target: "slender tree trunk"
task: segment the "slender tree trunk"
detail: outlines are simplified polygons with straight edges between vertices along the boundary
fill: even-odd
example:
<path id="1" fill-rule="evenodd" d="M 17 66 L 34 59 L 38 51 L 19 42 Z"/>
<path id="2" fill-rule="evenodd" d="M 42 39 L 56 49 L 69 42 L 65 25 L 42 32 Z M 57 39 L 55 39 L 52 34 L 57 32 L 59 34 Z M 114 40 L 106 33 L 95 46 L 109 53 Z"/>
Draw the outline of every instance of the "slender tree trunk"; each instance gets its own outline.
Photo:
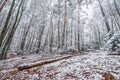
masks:
<path id="1" fill-rule="evenodd" d="M 13 0 L 8 14 L 7 17 L 5 24 L 1 33 L 0 34 L 0 48 L 2 45 L 2 43 L 5 36 L 8 30 L 7 30 L 10 19 L 11 18 L 13 9 L 15 4 L 15 0 Z"/>
<path id="2" fill-rule="evenodd" d="M 118 12 L 119 18 L 120 16 L 120 11 L 117 6 L 117 4 L 115 0 L 113 0 L 114 2 L 114 3 L 116 10 L 117 14 Z"/>
<path id="3" fill-rule="evenodd" d="M 103 18 L 105 18 L 105 14 L 102 6 L 100 0 L 98 0 L 100 7 L 102 14 Z M 108 33 L 110 31 L 110 27 L 107 21 L 105 19 L 105 23 L 107 30 Z"/>
<path id="4" fill-rule="evenodd" d="M 72 39 L 73 41 L 73 35 L 72 37 L 73 33 L 73 29 L 72 31 L 73 23 L 73 19 L 72 17 L 71 24 L 71 47 L 73 42 Z"/>
<path id="5" fill-rule="evenodd" d="M 49 28 L 47 32 L 47 33 L 44 44 L 43 49 L 44 51 L 46 44 L 47 46 L 47 41 L 49 34 L 50 30 L 49 32 Z"/>
<path id="6" fill-rule="evenodd" d="M 39 35 L 39 39 L 38 48 L 39 49 L 41 45 L 42 36 L 43 36 L 44 29 L 45 25 L 44 27 L 44 23 L 43 21 L 43 26 L 41 32 L 39 32 L 40 34 Z M 40 52 L 39 51 L 38 49 L 37 51 L 36 53 Z"/>
<path id="7" fill-rule="evenodd" d="M 79 0 L 78 1 L 78 49 L 80 52 L 80 28 L 79 30 L 80 24 L 80 12 L 79 11 L 80 7 Z"/>
<path id="8" fill-rule="evenodd" d="M 23 37 L 20 48 L 22 51 L 24 49 L 25 41 L 26 39 L 31 26 L 32 21 L 34 17 L 34 14 L 33 14 L 30 20 L 29 24 L 27 28 L 27 31 L 25 31 Z"/>
<path id="9" fill-rule="evenodd" d="M 65 43 L 65 38 L 66 26 L 66 20 L 67 12 L 66 14 L 67 10 L 67 4 L 66 6 L 67 0 L 64 0 L 64 12 L 65 10 L 64 15 L 64 27 L 62 37 L 62 44 L 64 47 Z"/>
<path id="10" fill-rule="evenodd" d="M 120 29 L 120 24 L 119 24 L 117 19 L 114 13 L 114 12 L 109 5 L 111 4 L 108 4 L 108 5 L 113 17 L 114 17 L 114 19 L 117 25 L 116 27 L 119 31 Z"/>
<path id="11" fill-rule="evenodd" d="M 31 33 L 33 34 L 29 45 L 29 51 L 33 50 L 32 49 L 33 43 L 35 38 L 34 34 L 35 36 L 35 32 Z"/>
<path id="12" fill-rule="evenodd" d="M 60 18 L 60 4 L 59 0 L 58 0 L 59 8 L 59 14 L 58 27 L 58 47 L 57 47 L 59 50 L 60 46 L 60 21 L 61 23 Z"/>
<path id="13" fill-rule="evenodd" d="M 53 35 L 54 37 L 53 32 L 53 22 L 52 21 L 53 13 L 51 11 L 50 23 L 50 43 L 49 48 L 50 46 L 50 52 L 52 52 L 53 42 Z"/>
<path id="14" fill-rule="evenodd" d="M 0 12 L 1 12 L 5 5 L 7 1 L 8 0 L 3 0 L 1 4 L 0 5 Z"/>

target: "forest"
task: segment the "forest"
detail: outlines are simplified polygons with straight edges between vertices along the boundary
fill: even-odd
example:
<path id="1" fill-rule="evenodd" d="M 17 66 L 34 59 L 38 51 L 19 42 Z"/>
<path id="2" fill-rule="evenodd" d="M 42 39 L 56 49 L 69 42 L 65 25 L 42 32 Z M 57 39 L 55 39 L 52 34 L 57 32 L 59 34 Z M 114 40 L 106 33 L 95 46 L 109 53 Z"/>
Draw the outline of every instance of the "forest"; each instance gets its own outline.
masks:
<path id="1" fill-rule="evenodd" d="M 0 80 L 120 80 L 120 4 L 120 0 L 0 0 Z"/>

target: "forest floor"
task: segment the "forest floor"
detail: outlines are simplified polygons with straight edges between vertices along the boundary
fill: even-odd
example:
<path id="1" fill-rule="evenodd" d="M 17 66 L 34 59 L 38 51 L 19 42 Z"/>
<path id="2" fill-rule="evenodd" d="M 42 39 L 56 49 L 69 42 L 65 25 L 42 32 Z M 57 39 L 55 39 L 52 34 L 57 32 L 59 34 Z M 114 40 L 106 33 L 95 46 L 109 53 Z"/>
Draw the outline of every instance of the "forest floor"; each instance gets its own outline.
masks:
<path id="1" fill-rule="evenodd" d="M 106 80 L 120 80 L 120 56 L 118 55 L 108 55 L 108 53 L 107 52 L 99 51 L 84 51 L 80 53 L 73 53 L 61 55 L 59 54 L 34 54 L 27 56 L 18 57 L 6 60 L 4 60 L 0 61 L 0 80 L 105 80 L 106 77 Z M 21 66 L 29 66 L 32 64 L 39 63 L 45 61 L 47 60 L 49 62 L 40 65 L 40 64 L 28 69 L 20 70 L 18 69 L 20 65 Z M 49 61 L 55 60 L 53 59 L 57 59 L 59 60 L 50 63 Z M 69 57 L 64 57 L 67 56 Z"/>

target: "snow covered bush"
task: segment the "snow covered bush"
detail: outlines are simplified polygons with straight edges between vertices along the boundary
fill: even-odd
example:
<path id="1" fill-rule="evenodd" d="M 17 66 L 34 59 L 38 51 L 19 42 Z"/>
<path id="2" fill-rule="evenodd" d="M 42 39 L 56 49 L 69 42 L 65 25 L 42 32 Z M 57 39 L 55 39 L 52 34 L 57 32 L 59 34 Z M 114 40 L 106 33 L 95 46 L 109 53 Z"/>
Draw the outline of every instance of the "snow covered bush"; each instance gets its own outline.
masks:
<path id="1" fill-rule="evenodd" d="M 111 51 L 115 51 L 120 52 L 120 31 L 113 31 L 115 32 L 111 32 L 106 35 L 107 36 L 105 37 L 109 39 L 106 39 L 106 44 L 105 43 L 104 50 Z"/>
<path id="2" fill-rule="evenodd" d="M 85 51 L 86 50 L 95 49 L 99 49 L 99 43 L 94 41 L 90 41 L 92 42 L 87 42 L 84 46 Z"/>

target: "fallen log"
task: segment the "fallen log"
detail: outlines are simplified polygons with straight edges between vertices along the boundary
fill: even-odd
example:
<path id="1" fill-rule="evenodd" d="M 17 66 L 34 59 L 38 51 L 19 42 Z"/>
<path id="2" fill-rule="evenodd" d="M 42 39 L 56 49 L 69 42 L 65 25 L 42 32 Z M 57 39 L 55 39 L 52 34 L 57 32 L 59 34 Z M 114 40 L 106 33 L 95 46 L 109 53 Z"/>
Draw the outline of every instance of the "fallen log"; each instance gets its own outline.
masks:
<path id="1" fill-rule="evenodd" d="M 68 55 L 66 56 L 60 57 L 52 59 L 46 60 L 41 61 L 33 63 L 21 65 L 18 66 L 18 70 L 21 71 L 27 69 L 28 69 L 39 66 L 43 65 L 54 62 L 64 59 L 66 59 L 72 57 L 72 55 Z"/>

